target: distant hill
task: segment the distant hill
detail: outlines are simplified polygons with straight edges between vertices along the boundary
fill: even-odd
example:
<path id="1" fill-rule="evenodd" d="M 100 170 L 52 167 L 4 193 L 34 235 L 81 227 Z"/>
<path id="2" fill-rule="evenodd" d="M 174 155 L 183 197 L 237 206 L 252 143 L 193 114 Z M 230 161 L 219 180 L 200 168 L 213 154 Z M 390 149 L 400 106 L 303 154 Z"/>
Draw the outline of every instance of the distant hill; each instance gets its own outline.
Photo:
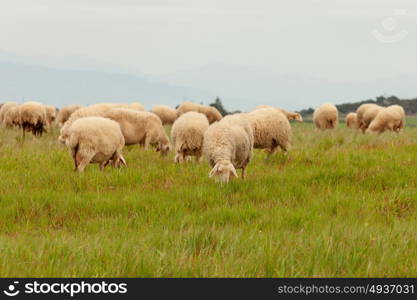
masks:
<path id="1" fill-rule="evenodd" d="M 9 101 L 21 101 L 33 100 L 57 106 L 79 103 L 84 105 L 99 102 L 118 102 L 137 101 L 146 105 L 149 110 L 153 104 L 165 104 L 174 106 L 186 99 L 203 99 L 211 102 L 214 98 L 198 90 L 171 84 L 156 82 L 145 77 L 118 73 L 95 71 L 60 69 L 4 62 L 0 62 L 0 102 Z"/>
<path id="2" fill-rule="evenodd" d="M 404 109 L 406 113 L 410 115 L 417 114 L 417 98 L 411 99 L 400 99 L 395 96 L 386 97 L 384 96 L 379 96 L 375 100 L 371 99 L 353 103 L 345 103 L 336 105 L 340 113 L 345 114 L 356 111 L 359 106 L 366 103 L 374 103 L 384 107 L 396 104 L 401 105 Z M 305 109 L 300 111 L 303 116 L 310 115 L 314 112 L 314 108 Z"/>

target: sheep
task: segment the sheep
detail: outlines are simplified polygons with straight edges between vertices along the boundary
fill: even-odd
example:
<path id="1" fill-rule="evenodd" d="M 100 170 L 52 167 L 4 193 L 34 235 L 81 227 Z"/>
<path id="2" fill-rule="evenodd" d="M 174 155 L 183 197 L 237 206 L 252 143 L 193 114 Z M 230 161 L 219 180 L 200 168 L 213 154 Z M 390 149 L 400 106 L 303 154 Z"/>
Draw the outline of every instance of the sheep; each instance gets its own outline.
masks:
<path id="1" fill-rule="evenodd" d="M 358 113 L 354 113 L 350 112 L 352 113 L 348 113 L 345 118 L 346 126 L 347 128 L 358 129 L 357 114 Z"/>
<path id="2" fill-rule="evenodd" d="M 20 106 L 20 110 L 21 126 L 24 134 L 26 132 L 32 132 L 33 135 L 38 136 L 36 135 L 42 136 L 43 133 L 46 132 L 46 127 L 48 123 L 47 121 L 46 112 L 45 106 L 43 104 L 36 102 L 30 101 L 25 103 Z"/>
<path id="3" fill-rule="evenodd" d="M 176 155 L 174 160 L 176 163 L 180 163 L 186 160 L 187 156 L 195 156 L 197 163 L 200 159 L 202 154 L 202 150 L 204 135 L 205 131 L 209 128 L 209 123 L 205 115 L 200 113 L 194 112 L 187 112 L 179 117 L 174 123 L 171 130 L 171 136 Z"/>
<path id="4" fill-rule="evenodd" d="M 221 121 L 224 122 L 228 122 L 234 125 L 237 125 L 242 127 L 248 135 L 251 146 L 253 149 L 254 141 L 254 132 L 250 122 L 247 118 L 244 113 L 235 113 L 237 114 L 233 114 L 225 116 Z"/>
<path id="5" fill-rule="evenodd" d="M 376 133 L 380 134 L 387 130 L 392 131 L 398 133 L 404 128 L 405 122 L 405 111 L 401 106 L 397 105 L 391 105 L 391 106 L 381 109 L 379 112 L 370 124 L 366 132 L 372 133 Z"/>
<path id="6" fill-rule="evenodd" d="M 66 106 L 60 109 L 57 116 L 57 121 L 60 127 L 62 127 L 67 120 L 68 120 L 72 113 L 81 108 L 83 107 L 79 105 L 69 105 L 71 106 Z"/>
<path id="7" fill-rule="evenodd" d="M 161 121 L 158 116 L 150 112 L 138 111 L 122 108 L 105 109 L 98 107 L 85 107 L 74 112 L 61 129 L 58 140 L 63 143 L 68 137 L 68 128 L 78 119 L 90 116 L 98 116 L 108 118 L 118 122 L 122 130 L 125 140 L 126 145 L 130 145 L 137 144 L 144 145 L 146 150 L 151 146 L 156 146 L 156 150 L 161 152 L 161 155 L 165 155 L 170 151 L 171 147 L 168 136 L 166 134 Z"/>
<path id="8" fill-rule="evenodd" d="M 327 103 L 323 104 L 316 109 L 313 114 L 313 121 L 317 129 L 325 130 L 326 129 L 333 129 L 337 127 L 338 123 L 338 111 L 335 105 Z"/>
<path id="9" fill-rule="evenodd" d="M 152 108 L 152 112 L 158 116 L 161 120 L 163 125 L 173 124 L 177 118 L 177 111 L 174 109 L 168 106 L 164 105 L 157 105 Z"/>
<path id="10" fill-rule="evenodd" d="M 226 121 L 221 121 L 213 124 L 208 128 L 204 135 L 203 150 L 203 154 L 207 159 L 211 168 L 212 168 L 209 174 L 209 177 L 216 176 L 216 179 L 222 183 L 228 183 L 231 178 L 238 177 L 236 169 L 242 169 L 242 179 L 246 178 L 246 168 L 252 158 L 253 146 L 250 141 L 250 137 L 242 126 Z"/>
<path id="11" fill-rule="evenodd" d="M 210 124 L 211 124 L 222 119 L 222 116 L 219 111 L 215 108 L 211 106 L 207 106 L 198 104 L 191 102 L 184 102 L 178 107 L 177 112 L 177 117 L 178 117 L 187 112 L 193 111 L 195 112 L 199 112 L 205 114 Z"/>
<path id="12" fill-rule="evenodd" d="M 0 109 L 0 123 L 3 123 L 4 117 L 6 112 L 12 107 L 14 107 L 18 105 L 16 102 L 4 102 Z"/>
<path id="13" fill-rule="evenodd" d="M 52 126 L 55 120 L 57 115 L 57 111 L 55 107 L 51 105 L 45 105 L 46 116 L 47 122 L 47 126 L 50 127 Z"/>
<path id="14" fill-rule="evenodd" d="M 16 127 L 21 127 L 20 108 L 19 104 L 8 109 L 4 115 L 3 121 L 3 125 L 7 128 Z"/>
<path id="15" fill-rule="evenodd" d="M 370 124 L 375 118 L 379 112 L 384 108 L 376 104 L 371 103 L 367 103 L 359 106 L 356 112 L 357 113 L 357 117 L 358 127 L 363 133 L 366 131 Z"/>
<path id="16" fill-rule="evenodd" d="M 287 119 L 290 120 L 294 120 L 299 122 L 303 122 L 303 119 L 301 115 L 302 114 L 291 112 L 281 108 L 277 108 L 272 106 L 266 105 L 260 105 L 256 107 L 255 110 L 259 109 L 268 108 L 274 108 L 280 111 L 286 115 Z"/>
<path id="17" fill-rule="evenodd" d="M 290 146 L 291 130 L 291 126 L 286 116 L 281 112 L 273 108 L 263 108 L 242 115 L 248 119 L 253 130 L 254 138 L 254 148 L 259 149 L 265 149 L 271 155 L 280 147 L 285 153 L 289 150 Z"/>
<path id="18" fill-rule="evenodd" d="M 68 138 L 65 143 L 74 162 L 74 171 L 83 172 L 88 163 L 99 163 L 99 167 L 101 171 L 111 162 L 112 167 L 117 167 L 121 164 L 126 165 L 126 162 L 122 154 L 122 149 L 125 145 L 125 141 L 119 125 L 117 122 L 101 117 L 85 117 L 77 120 L 71 125 L 68 131 Z"/>

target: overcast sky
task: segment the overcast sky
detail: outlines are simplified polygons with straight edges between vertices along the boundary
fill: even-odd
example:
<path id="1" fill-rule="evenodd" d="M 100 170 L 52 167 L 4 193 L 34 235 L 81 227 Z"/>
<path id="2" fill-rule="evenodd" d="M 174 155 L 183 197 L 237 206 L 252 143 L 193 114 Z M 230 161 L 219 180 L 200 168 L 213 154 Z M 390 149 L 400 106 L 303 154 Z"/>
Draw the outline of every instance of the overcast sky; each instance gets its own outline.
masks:
<path id="1" fill-rule="evenodd" d="M 269 0 L 88 0 L 0 0 L 0 50 L 21 55 L 37 57 L 80 57 L 144 74 L 159 75 L 211 64 L 229 64 L 260 67 L 284 74 L 297 73 L 336 80 L 368 79 L 416 74 L 417 60 L 417 0 L 291 0 L 285 1 Z"/>

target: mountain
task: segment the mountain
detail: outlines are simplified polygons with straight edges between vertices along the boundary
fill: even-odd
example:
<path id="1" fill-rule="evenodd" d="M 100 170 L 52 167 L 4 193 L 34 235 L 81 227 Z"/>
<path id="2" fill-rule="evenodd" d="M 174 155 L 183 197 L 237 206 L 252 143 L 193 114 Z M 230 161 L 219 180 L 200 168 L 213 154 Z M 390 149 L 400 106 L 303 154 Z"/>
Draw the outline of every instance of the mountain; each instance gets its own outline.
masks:
<path id="1" fill-rule="evenodd" d="M 315 107 L 324 102 L 340 103 L 372 98 L 380 94 L 396 95 L 402 98 L 411 98 L 417 96 L 417 75 L 362 81 L 334 81 L 298 74 L 288 74 L 284 75 L 268 70 L 260 68 L 218 64 L 163 75 L 157 78 L 160 82 L 191 87 L 206 91 L 211 94 L 219 96 L 228 108 L 248 110 L 259 104 L 263 104 L 279 106 L 294 110 L 310 107 Z"/>
<path id="2" fill-rule="evenodd" d="M 186 99 L 202 99 L 209 101 L 213 99 L 211 95 L 195 89 L 157 82 L 142 76 L 96 71 L 60 69 L 6 62 L 0 62 L 0 102 L 15 100 L 19 102 L 30 100 L 34 100 L 58 106 L 73 104 L 89 104 L 99 102 L 126 102 L 137 101 L 143 103 L 149 108 L 154 104 L 165 104 L 174 106 Z"/>

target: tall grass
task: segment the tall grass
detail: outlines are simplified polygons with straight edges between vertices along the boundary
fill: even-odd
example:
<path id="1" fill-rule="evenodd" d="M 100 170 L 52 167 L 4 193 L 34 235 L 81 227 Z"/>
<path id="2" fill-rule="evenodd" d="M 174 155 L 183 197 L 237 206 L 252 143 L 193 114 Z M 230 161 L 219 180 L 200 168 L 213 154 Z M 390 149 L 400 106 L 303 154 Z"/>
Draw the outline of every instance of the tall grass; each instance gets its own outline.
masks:
<path id="1" fill-rule="evenodd" d="M 399 136 L 389 133 L 379 136 L 362 135 L 342 127 L 332 132 L 316 132 L 310 124 L 295 123 L 293 127 L 293 146 L 288 156 L 278 152 L 268 160 L 264 152 L 257 150 L 246 180 L 236 180 L 225 186 L 220 186 L 208 177 L 208 163 L 173 165 L 173 154 L 162 159 L 158 153 L 134 146 L 123 149 L 129 168 L 98 170 L 98 165 L 89 165 L 83 174 L 73 173 L 71 159 L 65 148 L 58 143 L 56 130 L 38 140 L 28 136 L 23 140 L 18 131 L 2 129 L 0 133 L 0 276 L 62 276 L 193 277 L 231 277 L 362 276 L 417 276 L 417 127 L 410 126 Z"/>

